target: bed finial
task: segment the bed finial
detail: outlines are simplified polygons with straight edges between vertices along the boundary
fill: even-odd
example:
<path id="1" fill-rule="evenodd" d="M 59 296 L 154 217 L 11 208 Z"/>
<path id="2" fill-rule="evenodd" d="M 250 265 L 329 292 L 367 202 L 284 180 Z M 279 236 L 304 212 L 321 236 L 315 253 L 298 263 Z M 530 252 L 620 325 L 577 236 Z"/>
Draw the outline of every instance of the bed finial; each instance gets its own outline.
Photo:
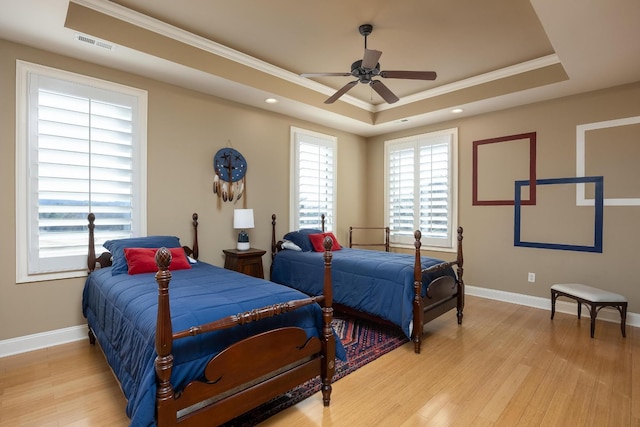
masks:
<path id="1" fill-rule="evenodd" d="M 162 247 L 157 250 L 155 257 L 155 260 L 159 270 L 167 270 L 171 262 L 172 258 L 171 252 L 165 247 Z"/>
<path id="2" fill-rule="evenodd" d="M 331 237 L 327 236 L 324 239 L 323 246 L 325 249 L 325 251 L 330 252 L 332 248 L 333 244 L 333 241 Z"/>

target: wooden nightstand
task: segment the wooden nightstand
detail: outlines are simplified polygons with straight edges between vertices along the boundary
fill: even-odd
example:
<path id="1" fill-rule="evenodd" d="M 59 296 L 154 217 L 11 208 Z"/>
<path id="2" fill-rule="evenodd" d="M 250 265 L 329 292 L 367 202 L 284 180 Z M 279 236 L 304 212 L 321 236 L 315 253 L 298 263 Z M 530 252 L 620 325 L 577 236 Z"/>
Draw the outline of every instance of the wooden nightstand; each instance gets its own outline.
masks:
<path id="1" fill-rule="evenodd" d="M 267 252 L 263 250 L 251 248 L 248 250 L 242 251 L 235 249 L 227 249 L 223 250 L 225 257 L 225 263 L 224 268 L 236 271 L 248 275 L 259 278 L 264 278 L 264 273 L 262 261 L 262 256 Z"/>

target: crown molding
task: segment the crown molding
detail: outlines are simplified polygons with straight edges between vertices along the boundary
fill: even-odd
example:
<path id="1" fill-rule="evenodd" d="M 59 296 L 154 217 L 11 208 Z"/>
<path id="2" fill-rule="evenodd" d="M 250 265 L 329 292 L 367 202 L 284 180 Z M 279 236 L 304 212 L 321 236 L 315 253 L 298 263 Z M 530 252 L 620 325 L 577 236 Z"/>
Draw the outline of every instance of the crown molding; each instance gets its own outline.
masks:
<path id="1" fill-rule="evenodd" d="M 502 79 L 542 68 L 559 63 L 561 59 L 555 54 L 551 54 L 546 56 L 538 58 L 514 65 L 444 85 L 418 93 L 404 97 L 399 101 L 391 105 L 387 104 L 380 104 L 374 112 L 379 112 L 426 99 L 435 97 Z"/>
<path id="2" fill-rule="evenodd" d="M 330 96 L 335 93 L 335 89 L 298 75 L 203 37 L 199 36 L 143 14 L 114 3 L 101 0 L 72 0 L 72 2 L 136 26 L 162 35 L 183 43 L 254 69 L 308 89 Z M 388 110 L 438 96 L 531 71 L 559 63 L 559 58 L 556 54 L 552 54 L 441 86 L 408 96 L 393 104 L 373 104 L 346 94 L 341 97 L 341 101 L 372 113 Z"/>
<path id="3" fill-rule="evenodd" d="M 170 38 L 177 41 L 194 47 L 284 80 L 329 96 L 334 93 L 335 89 L 321 84 L 298 75 L 208 39 L 194 34 L 156 19 L 114 3 L 97 0 L 72 0 L 72 2 L 119 20 Z M 372 112 L 376 109 L 374 105 L 345 94 L 341 100 L 361 109 Z"/>

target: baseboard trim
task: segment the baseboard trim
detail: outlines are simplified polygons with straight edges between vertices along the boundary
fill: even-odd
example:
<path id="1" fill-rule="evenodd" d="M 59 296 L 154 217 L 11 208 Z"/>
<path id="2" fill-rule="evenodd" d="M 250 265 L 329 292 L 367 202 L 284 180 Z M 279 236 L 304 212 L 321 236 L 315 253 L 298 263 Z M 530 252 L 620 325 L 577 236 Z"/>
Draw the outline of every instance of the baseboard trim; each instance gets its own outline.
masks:
<path id="1" fill-rule="evenodd" d="M 532 307 L 551 311 L 551 299 L 509 292 L 473 286 L 465 285 L 465 293 L 468 295 Z M 598 315 L 597 319 L 616 323 L 620 323 L 620 315 L 616 308 L 602 308 Z M 577 315 L 577 303 L 575 302 L 557 300 L 556 305 L 556 312 Z M 640 314 L 627 312 L 626 326 L 640 327 Z M 589 316 L 588 310 L 583 310 L 583 316 Z"/>
<path id="2" fill-rule="evenodd" d="M 87 325 L 82 325 L 20 337 L 0 341 L 0 358 L 81 340 L 87 339 Z M 467 295 L 537 308 L 550 311 L 551 299 L 473 286 L 465 285 Z M 620 323 L 620 316 L 616 309 L 605 308 L 598 313 L 598 319 L 611 322 Z M 577 307 L 575 302 L 562 301 L 558 300 L 556 304 L 556 311 L 562 313 L 577 314 Z M 627 326 L 640 327 L 640 314 L 634 313 L 627 313 Z"/>
<path id="3" fill-rule="evenodd" d="M 59 345 L 84 339 L 88 340 L 87 335 L 87 325 L 76 326 L 40 333 L 0 341 L 0 358 Z"/>

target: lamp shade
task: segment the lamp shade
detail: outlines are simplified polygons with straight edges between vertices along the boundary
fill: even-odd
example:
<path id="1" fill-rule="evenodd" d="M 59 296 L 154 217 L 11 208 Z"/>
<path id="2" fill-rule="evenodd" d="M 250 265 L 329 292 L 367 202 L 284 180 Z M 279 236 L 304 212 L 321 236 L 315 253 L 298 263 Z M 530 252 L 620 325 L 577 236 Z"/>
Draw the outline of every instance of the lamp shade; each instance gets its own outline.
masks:
<path id="1" fill-rule="evenodd" d="M 234 229 L 247 229 L 254 228 L 254 220 L 253 209 L 235 209 L 234 212 L 234 226 L 233 224 Z"/>

